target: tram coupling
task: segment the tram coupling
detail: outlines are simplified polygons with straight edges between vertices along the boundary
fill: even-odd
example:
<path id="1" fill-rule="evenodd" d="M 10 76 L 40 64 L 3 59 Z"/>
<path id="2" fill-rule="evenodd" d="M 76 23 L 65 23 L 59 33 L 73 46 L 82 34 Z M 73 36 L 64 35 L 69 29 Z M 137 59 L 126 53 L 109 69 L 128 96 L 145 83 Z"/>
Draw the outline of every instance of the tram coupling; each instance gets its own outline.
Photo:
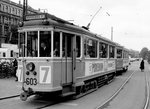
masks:
<path id="1" fill-rule="evenodd" d="M 28 97 L 34 94 L 31 88 L 28 88 L 28 91 L 25 91 L 20 94 L 20 98 L 22 101 L 26 101 Z"/>

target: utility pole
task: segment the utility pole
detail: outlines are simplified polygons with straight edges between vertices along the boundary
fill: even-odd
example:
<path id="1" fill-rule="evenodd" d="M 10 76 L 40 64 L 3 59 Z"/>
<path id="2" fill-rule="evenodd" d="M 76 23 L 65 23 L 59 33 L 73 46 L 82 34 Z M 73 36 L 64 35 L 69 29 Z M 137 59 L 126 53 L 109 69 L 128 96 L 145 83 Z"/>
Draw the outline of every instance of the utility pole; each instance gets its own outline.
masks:
<path id="1" fill-rule="evenodd" d="M 113 26 L 111 26 L 111 41 L 113 41 Z M 105 13 L 109 16 L 112 16 L 107 12 Z"/>
<path id="2" fill-rule="evenodd" d="M 113 26 L 111 26 L 111 41 L 113 41 Z"/>
<path id="3" fill-rule="evenodd" d="M 27 12 L 28 2 L 27 0 L 23 0 L 23 22 L 25 19 L 26 14 L 27 16 Z"/>

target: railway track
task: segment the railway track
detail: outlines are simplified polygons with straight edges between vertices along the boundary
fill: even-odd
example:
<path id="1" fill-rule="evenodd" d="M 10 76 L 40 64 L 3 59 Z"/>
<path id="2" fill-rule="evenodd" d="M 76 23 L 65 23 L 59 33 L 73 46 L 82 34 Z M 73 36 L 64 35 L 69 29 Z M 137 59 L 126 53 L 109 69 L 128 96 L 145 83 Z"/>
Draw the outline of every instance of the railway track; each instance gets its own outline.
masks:
<path id="1" fill-rule="evenodd" d="M 2 100 L 14 98 L 21 96 L 19 95 L 11 95 L 13 96 L 4 97 L 0 98 L 0 100 Z"/>
<path id="2" fill-rule="evenodd" d="M 148 109 L 149 103 L 150 94 L 149 89 L 150 89 L 149 84 L 149 82 L 147 78 L 148 74 L 146 73 L 148 72 L 144 73 L 145 74 L 146 86 L 146 101 L 143 109 Z"/>
<path id="3" fill-rule="evenodd" d="M 96 107 L 95 109 L 103 109 L 112 99 L 116 97 L 126 84 L 131 78 L 135 72 L 134 70 L 132 73 L 120 87 L 113 95 L 101 104 Z"/>
<path id="4" fill-rule="evenodd" d="M 95 109 L 102 109 L 108 105 L 110 101 L 112 101 L 119 93 L 124 87 L 126 84 L 131 78 L 135 72 L 135 70 L 126 80 L 116 92 L 109 98 L 101 104 L 96 107 Z M 145 93 L 146 91 L 145 98 L 145 103 L 143 107 L 143 109 L 148 109 L 149 103 L 149 99 L 150 95 L 149 91 L 150 87 L 149 86 L 149 82 L 147 78 L 147 72 L 143 74 L 145 74 L 145 76 L 146 88 L 145 86 L 146 90 Z"/>

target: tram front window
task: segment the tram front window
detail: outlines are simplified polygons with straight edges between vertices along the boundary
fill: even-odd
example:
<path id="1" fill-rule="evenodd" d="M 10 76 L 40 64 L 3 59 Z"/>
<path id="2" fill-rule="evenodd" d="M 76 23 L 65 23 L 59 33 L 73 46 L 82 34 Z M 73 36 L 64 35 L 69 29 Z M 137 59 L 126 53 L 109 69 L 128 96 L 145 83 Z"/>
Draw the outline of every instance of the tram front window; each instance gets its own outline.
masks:
<path id="1" fill-rule="evenodd" d="M 38 53 L 38 32 L 36 31 L 30 31 L 32 32 L 27 32 L 27 57 L 37 57 Z"/>
<path id="2" fill-rule="evenodd" d="M 40 56 L 41 57 L 51 57 L 51 31 L 40 31 L 40 54 L 39 52 Z"/>
<path id="3" fill-rule="evenodd" d="M 18 45 L 19 49 L 19 57 L 21 57 L 25 56 L 25 32 L 21 32 L 20 34 L 19 32 L 19 47 Z"/>

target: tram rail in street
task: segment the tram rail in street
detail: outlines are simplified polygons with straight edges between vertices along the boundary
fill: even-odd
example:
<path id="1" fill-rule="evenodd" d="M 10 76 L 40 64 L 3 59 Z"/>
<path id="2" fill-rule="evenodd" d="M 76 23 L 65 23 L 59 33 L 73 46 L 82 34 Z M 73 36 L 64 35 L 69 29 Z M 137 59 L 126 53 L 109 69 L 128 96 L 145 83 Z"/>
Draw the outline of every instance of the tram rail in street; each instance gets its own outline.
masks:
<path id="1" fill-rule="evenodd" d="M 103 109 L 103 107 L 105 107 L 112 99 L 116 97 L 126 84 L 131 78 L 135 72 L 134 70 L 132 73 L 120 87 L 113 95 L 101 104 L 94 109 Z"/>
<path id="2" fill-rule="evenodd" d="M 146 86 L 146 101 L 143 109 L 148 109 L 149 103 L 149 99 L 150 95 L 148 94 L 150 94 L 149 89 L 150 89 L 149 84 L 149 82 L 147 78 L 148 74 L 147 76 L 147 71 L 145 74 Z"/>
<path id="3" fill-rule="evenodd" d="M 10 99 L 13 98 L 21 96 L 18 94 L 19 95 L 15 95 L 4 97 L 0 98 L 0 100 Z"/>

